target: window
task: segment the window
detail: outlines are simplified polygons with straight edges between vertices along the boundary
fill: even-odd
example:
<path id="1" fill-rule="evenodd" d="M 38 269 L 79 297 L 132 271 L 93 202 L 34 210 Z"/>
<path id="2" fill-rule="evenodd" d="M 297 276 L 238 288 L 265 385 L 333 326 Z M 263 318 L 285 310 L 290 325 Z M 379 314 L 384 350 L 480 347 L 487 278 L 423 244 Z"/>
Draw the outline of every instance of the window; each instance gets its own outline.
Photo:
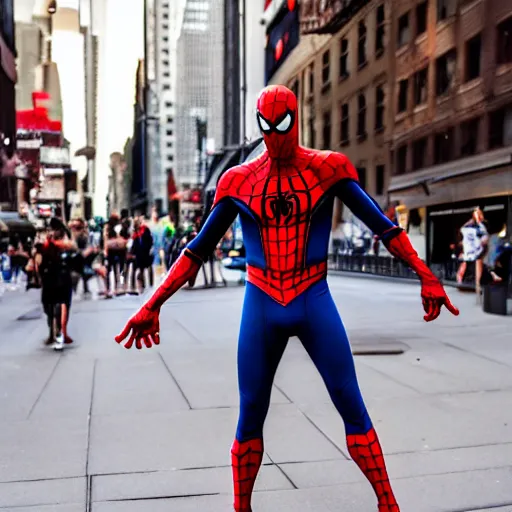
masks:
<path id="1" fill-rule="evenodd" d="M 503 147 L 505 138 L 504 134 L 505 116 L 505 109 L 501 109 L 494 112 L 490 113 L 489 118 L 489 149 L 493 149 Z"/>
<path id="2" fill-rule="evenodd" d="M 167 116 L 166 121 L 168 124 L 172 124 L 173 122 L 173 117 L 169 116 Z"/>
<path id="3" fill-rule="evenodd" d="M 441 96 L 450 90 L 454 84 L 456 68 L 456 50 L 451 50 L 436 60 L 436 92 L 437 96 Z"/>
<path id="4" fill-rule="evenodd" d="M 512 63 L 512 17 L 511 17 L 499 24 L 497 28 L 497 63 L 500 64 L 508 63 Z"/>
<path id="5" fill-rule="evenodd" d="M 461 124 L 461 156 L 463 157 L 475 155 L 477 151 L 478 138 L 480 122 L 480 118 L 476 118 Z"/>
<path id="6" fill-rule="evenodd" d="M 428 68 L 425 68 L 415 73 L 414 78 L 414 100 L 416 106 L 426 103 L 428 91 L 427 92 L 428 78 Z"/>
<path id="7" fill-rule="evenodd" d="M 290 88 L 297 98 L 299 98 L 299 82 L 296 78 Z"/>
<path id="8" fill-rule="evenodd" d="M 367 180 L 367 175 L 366 168 L 362 167 L 358 167 L 357 170 L 359 181 L 360 186 L 364 189 L 366 188 Z"/>
<path id="9" fill-rule="evenodd" d="M 383 54 L 384 52 L 385 25 L 385 10 L 384 3 L 377 8 L 376 15 L 376 29 L 375 52 L 377 58 Z"/>
<path id="10" fill-rule="evenodd" d="M 172 155 L 167 155 L 167 159 L 168 161 L 172 161 L 174 160 L 174 156 Z"/>
<path id="11" fill-rule="evenodd" d="M 383 165 L 377 165 L 376 168 L 376 195 L 380 196 L 384 194 L 385 178 L 385 166 Z"/>
<path id="12" fill-rule="evenodd" d="M 349 140 L 349 106 L 347 102 L 341 106 L 341 116 L 340 137 L 341 141 L 340 141 L 342 145 L 346 145 Z"/>
<path id="13" fill-rule="evenodd" d="M 454 144 L 453 129 L 451 128 L 434 136 L 434 165 L 442 164 L 448 162 L 453 159 L 454 155 Z"/>
<path id="14" fill-rule="evenodd" d="M 398 113 L 407 112 L 408 96 L 408 79 L 404 79 L 399 82 L 398 101 Z"/>
<path id="15" fill-rule="evenodd" d="M 385 99 L 384 87 L 385 86 L 381 85 L 376 88 L 376 100 L 375 123 L 375 131 L 379 132 L 383 131 L 384 127 Z"/>
<path id="16" fill-rule="evenodd" d="M 172 148 L 173 147 L 173 143 L 172 141 L 168 141 L 166 144 L 167 149 L 168 148 Z"/>
<path id="17" fill-rule="evenodd" d="M 480 76 L 480 72 L 481 64 L 480 66 L 481 56 L 481 36 L 480 34 L 467 41 L 465 45 L 466 56 L 465 71 L 465 82 L 478 78 Z"/>
<path id="18" fill-rule="evenodd" d="M 437 0 L 437 21 L 441 21 L 446 19 L 455 15 L 456 9 L 457 0 Z"/>
<path id="19" fill-rule="evenodd" d="M 309 95 L 313 95 L 314 93 L 314 64 L 311 64 L 309 67 Z"/>
<path id="20" fill-rule="evenodd" d="M 396 154 L 396 174 L 400 175 L 406 173 L 407 169 L 407 145 L 404 145 L 397 149 Z"/>
<path id="21" fill-rule="evenodd" d="M 173 104 L 172 102 L 168 101 L 165 102 L 165 107 L 168 108 L 172 108 Z"/>
<path id="22" fill-rule="evenodd" d="M 409 13 L 406 13 L 399 18 L 398 23 L 398 39 L 397 43 L 399 48 L 409 43 L 410 39 L 409 17 Z"/>
<path id="23" fill-rule="evenodd" d="M 331 111 L 328 111 L 324 113 L 323 118 L 323 149 L 326 150 L 330 148 L 331 144 Z"/>
<path id="24" fill-rule="evenodd" d="M 347 78 L 349 75 L 348 61 L 349 47 L 349 43 L 347 39 L 343 38 L 340 43 L 340 68 L 339 72 L 340 78 Z"/>
<path id="25" fill-rule="evenodd" d="M 427 150 L 428 140 L 426 137 L 413 142 L 412 146 L 413 170 L 417 170 L 421 169 L 425 167 L 425 162 Z"/>
<path id="26" fill-rule="evenodd" d="M 366 138 L 366 101 L 365 97 L 362 92 L 358 97 L 358 123 L 357 136 L 360 141 Z"/>
<path id="27" fill-rule="evenodd" d="M 169 136 L 173 136 L 173 130 L 166 130 L 166 135 Z"/>
<path id="28" fill-rule="evenodd" d="M 428 3 L 429 2 L 425 1 L 417 5 L 416 10 L 416 37 L 426 32 L 427 28 L 428 10 Z"/>
<path id="29" fill-rule="evenodd" d="M 366 34 L 367 30 L 364 21 L 360 21 L 358 31 L 358 66 L 359 68 L 363 67 L 366 63 Z"/>
<path id="30" fill-rule="evenodd" d="M 316 144 L 316 138 L 315 121 L 313 117 L 311 117 L 308 122 L 309 128 L 309 144 L 311 148 L 315 148 Z"/>
<path id="31" fill-rule="evenodd" d="M 163 75 L 164 78 L 170 78 L 170 73 L 168 72 L 164 72 Z"/>
<path id="32" fill-rule="evenodd" d="M 166 23 L 162 25 L 162 29 L 166 31 L 170 30 L 169 29 L 169 25 Z"/>
<path id="33" fill-rule="evenodd" d="M 162 60 L 162 65 L 164 66 L 168 66 L 170 65 L 170 61 L 168 60 Z"/>
<path id="34" fill-rule="evenodd" d="M 169 18 L 169 14 L 168 13 L 164 13 L 163 15 L 163 19 L 166 20 L 170 19 Z"/>
<path id="35" fill-rule="evenodd" d="M 330 51 L 328 50 L 323 54 L 322 59 L 322 90 L 324 91 L 330 84 Z"/>
<path id="36" fill-rule="evenodd" d="M 168 84 L 164 84 L 162 88 L 165 91 L 170 90 L 170 85 Z"/>
<path id="37" fill-rule="evenodd" d="M 163 42 L 167 42 L 166 43 L 169 41 L 169 37 L 167 36 L 163 36 L 162 38 Z"/>

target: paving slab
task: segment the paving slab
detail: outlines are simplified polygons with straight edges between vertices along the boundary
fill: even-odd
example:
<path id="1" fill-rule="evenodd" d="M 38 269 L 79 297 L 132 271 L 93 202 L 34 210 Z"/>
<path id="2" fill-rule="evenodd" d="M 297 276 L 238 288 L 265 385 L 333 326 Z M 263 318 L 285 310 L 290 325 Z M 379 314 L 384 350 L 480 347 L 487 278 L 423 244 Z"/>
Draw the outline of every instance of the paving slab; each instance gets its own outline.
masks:
<path id="1" fill-rule="evenodd" d="M 46 480 L 23 482 L 0 483 L 0 509 L 19 507 L 32 507 L 50 505 L 77 504 L 82 502 L 85 507 L 86 497 L 86 478 L 67 478 L 65 479 Z"/>
<path id="2" fill-rule="evenodd" d="M 132 352 L 126 351 L 117 358 L 102 359 L 97 362 L 95 371 L 93 415 L 111 415 L 131 413 L 138 413 L 143 414 L 161 412 L 171 412 L 189 409 L 189 405 L 171 374 L 156 351 L 152 352 Z"/>
<path id="3" fill-rule="evenodd" d="M 51 418 L 55 419 L 70 418 L 81 419 L 86 422 L 91 407 L 93 379 L 94 373 L 94 359 L 77 356 L 71 351 L 67 351 L 61 358 L 40 396 L 31 414 L 31 418 Z"/>
<path id="4" fill-rule="evenodd" d="M 236 351 L 233 347 L 214 348 L 201 346 L 178 351 L 168 350 L 162 353 L 162 357 L 191 405 L 195 409 L 223 407 L 238 407 L 239 403 Z M 289 403 L 289 401 L 279 390 L 274 387 L 271 398 L 272 403 Z"/>
<path id="5" fill-rule="evenodd" d="M 92 417 L 91 431 L 89 467 L 92 474 L 132 473 L 150 471 L 223 466 L 231 464 L 229 451 L 232 444 L 238 415 L 235 409 L 210 409 L 208 410 L 186 411 L 169 414 L 134 414 Z"/>
<path id="6" fill-rule="evenodd" d="M 165 498 L 202 495 L 209 494 L 213 495 L 221 493 L 228 494 L 232 493 L 232 471 L 230 466 L 225 467 L 179 471 L 161 471 L 149 473 L 141 473 L 117 475 L 101 475 L 92 478 L 92 498 L 93 502 L 129 500 L 155 498 Z M 275 465 L 262 465 L 255 487 L 256 491 L 293 489 L 292 485 L 280 469 Z"/>
<path id="7" fill-rule="evenodd" d="M 73 477 L 84 476 L 85 472 L 87 449 L 88 427 L 87 420 L 83 419 L 72 419 L 46 420 L 36 419 L 29 421 L 0 423 L 0 482 L 13 482 L 17 481 Z"/>
<path id="8" fill-rule="evenodd" d="M 26 419 L 31 413 L 59 361 L 59 356 L 52 354 L 34 355 L 23 357 L 0 358 L 0 422 Z"/>

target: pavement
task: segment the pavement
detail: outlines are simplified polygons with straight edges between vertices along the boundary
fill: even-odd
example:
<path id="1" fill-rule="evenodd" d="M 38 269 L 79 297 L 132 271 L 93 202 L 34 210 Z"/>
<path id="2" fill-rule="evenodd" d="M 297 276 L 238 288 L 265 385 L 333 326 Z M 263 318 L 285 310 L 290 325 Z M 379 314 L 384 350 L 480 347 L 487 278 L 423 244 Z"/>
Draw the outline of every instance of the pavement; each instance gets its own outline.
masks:
<path id="1" fill-rule="evenodd" d="M 237 421 L 236 344 L 244 288 L 180 291 L 162 310 L 162 345 L 149 351 L 124 350 L 112 340 L 142 298 L 125 297 L 112 300 L 75 301 L 69 332 L 77 341 L 60 355 L 41 345 L 46 333 L 44 318 L 37 315 L 38 291 L 6 293 L 0 300 L 0 512 L 226 512 L 231 510 L 230 449 Z M 512 512 L 512 317 L 484 315 L 472 294 L 448 290 L 462 314 L 456 319 L 445 312 L 436 322 L 425 324 L 417 285 L 337 276 L 330 278 L 330 286 L 356 352 L 365 353 L 366 347 L 401 347 L 397 355 L 355 356 L 360 385 L 386 454 L 388 469 L 403 512 Z M 253 502 L 254 512 L 376 512 L 375 495 L 347 454 L 342 423 L 331 404 L 323 383 L 298 340 L 292 339 L 277 374 L 265 432 L 266 453 Z"/>

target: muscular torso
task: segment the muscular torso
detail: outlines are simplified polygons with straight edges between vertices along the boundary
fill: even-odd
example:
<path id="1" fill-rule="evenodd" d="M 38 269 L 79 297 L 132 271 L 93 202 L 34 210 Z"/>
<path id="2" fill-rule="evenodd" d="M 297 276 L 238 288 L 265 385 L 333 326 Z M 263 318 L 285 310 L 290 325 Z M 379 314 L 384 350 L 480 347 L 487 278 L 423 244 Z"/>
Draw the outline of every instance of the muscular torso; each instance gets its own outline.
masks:
<path id="1" fill-rule="evenodd" d="M 281 163 L 270 160 L 266 154 L 248 164 L 232 170 L 230 180 L 223 180 L 226 187 L 225 195 L 236 202 L 240 210 L 245 245 L 247 250 L 248 280 L 270 295 L 278 302 L 285 305 L 317 281 L 325 277 L 327 268 L 327 256 L 332 210 L 332 198 L 328 191 L 341 179 L 345 177 L 332 159 L 332 153 L 300 148 L 293 160 Z"/>

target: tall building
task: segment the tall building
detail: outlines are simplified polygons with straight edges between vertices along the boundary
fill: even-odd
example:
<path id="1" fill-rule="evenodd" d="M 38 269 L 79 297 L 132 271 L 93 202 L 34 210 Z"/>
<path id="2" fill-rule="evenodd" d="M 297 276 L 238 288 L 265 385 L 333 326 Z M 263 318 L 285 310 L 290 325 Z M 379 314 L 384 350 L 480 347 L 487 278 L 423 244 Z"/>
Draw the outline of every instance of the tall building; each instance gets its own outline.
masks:
<path id="1" fill-rule="evenodd" d="M 400 202 L 405 222 L 421 235 L 428 262 L 450 274 L 453 249 L 459 238 L 459 230 L 471 217 L 474 207 L 483 209 L 490 234 L 502 231 L 508 219 L 508 232 L 512 229 L 511 209 L 512 196 L 512 3 L 508 0 L 477 0 L 457 2 L 453 0 L 418 0 L 407 4 L 395 2 L 390 25 L 390 76 L 395 77 L 390 84 L 389 100 L 390 147 L 392 152 L 393 170 L 389 191 L 391 199 Z"/>
<path id="2" fill-rule="evenodd" d="M 175 132 L 176 136 L 176 161 L 175 169 L 177 181 L 184 188 L 193 187 L 203 182 L 205 171 L 204 155 L 207 149 L 211 151 L 223 146 L 224 89 L 223 46 L 223 21 L 224 5 L 223 0 L 186 0 L 176 48 L 177 59 L 176 110 Z"/>
<path id="3" fill-rule="evenodd" d="M 2 176 L 2 170 L 6 172 L 7 162 L 12 158 L 15 148 L 16 135 L 15 118 L 15 85 L 17 78 L 15 59 L 15 38 L 13 0 L 3 0 L 0 6 L 0 94 L 0 208 L 12 210 L 16 209 L 16 178 L 12 176 Z"/>

